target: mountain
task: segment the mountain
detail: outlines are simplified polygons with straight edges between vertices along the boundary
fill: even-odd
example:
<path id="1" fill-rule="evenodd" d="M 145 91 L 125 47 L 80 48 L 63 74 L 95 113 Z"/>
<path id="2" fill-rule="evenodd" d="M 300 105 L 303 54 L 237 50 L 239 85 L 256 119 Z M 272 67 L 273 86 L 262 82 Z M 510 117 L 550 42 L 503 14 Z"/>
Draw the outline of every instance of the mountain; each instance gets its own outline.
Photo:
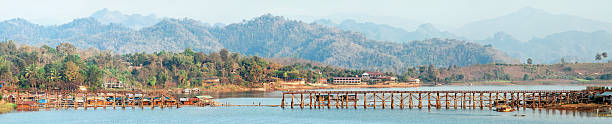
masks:
<path id="1" fill-rule="evenodd" d="M 504 32 L 497 32 L 494 36 L 478 42 L 482 44 L 490 44 L 494 47 L 499 49 L 507 53 L 511 56 L 525 60 L 528 58 L 532 58 L 535 63 L 544 63 L 548 64 L 555 63 L 559 63 L 561 58 L 564 58 L 566 62 L 595 62 L 594 60 L 595 54 L 608 51 L 612 45 L 612 34 L 606 31 L 583 32 L 581 31 L 566 31 L 564 32 L 556 33 L 540 38 L 535 38 L 529 41 L 523 42 Z"/>
<path id="2" fill-rule="evenodd" d="M 396 42 L 406 42 L 414 40 L 422 40 L 434 38 L 464 39 L 466 39 L 445 31 L 441 31 L 436 28 L 431 24 L 422 24 L 417 27 L 415 31 L 411 32 L 404 30 L 404 29 L 384 24 L 378 24 L 370 22 L 363 22 L 361 23 L 354 20 L 345 20 L 340 23 L 336 24 L 330 20 L 325 19 L 321 19 L 313 22 L 314 23 L 336 28 L 344 30 L 352 31 L 361 33 L 368 38 L 376 40 Z"/>
<path id="3" fill-rule="evenodd" d="M 102 50 L 110 50 L 116 53 L 127 53 L 164 51 L 181 51 L 187 48 L 197 51 L 210 52 L 225 48 L 242 54 L 269 57 L 286 57 L 299 58 L 349 68 L 368 69 L 372 70 L 377 69 L 394 72 L 401 72 L 406 69 L 414 66 L 425 65 L 445 66 L 456 65 L 460 66 L 496 62 L 516 63 L 517 61 L 490 47 L 458 40 L 434 39 L 420 40 L 402 43 L 383 42 L 369 39 L 359 33 L 332 28 L 316 24 L 310 24 L 294 20 L 289 20 L 283 17 L 268 14 L 250 20 L 223 26 L 207 26 L 198 21 L 190 19 L 165 19 L 154 25 L 136 30 L 112 23 L 104 24 L 90 18 L 77 19 L 67 24 L 56 26 L 41 26 L 30 23 L 24 20 L 8 20 L 0 23 L 0 29 L 11 29 L 3 31 L 1 37 L 18 40 L 19 43 L 39 45 L 45 44 L 56 45 L 62 42 L 67 42 L 81 48 L 93 47 Z M 39 31 L 34 33 L 27 31 Z"/>
<path id="4" fill-rule="evenodd" d="M 575 16 L 560 14 L 552 14 L 542 10 L 530 7 L 526 7 L 514 12 L 503 16 L 469 23 L 451 32 L 475 40 L 481 40 L 493 35 L 497 32 L 505 32 L 513 36 L 517 39 L 522 41 L 526 41 L 536 37 L 543 37 L 555 33 L 574 30 L 576 31 L 591 32 L 600 30 L 604 30 L 609 32 L 612 31 L 612 24 L 593 20 Z"/>
<path id="5" fill-rule="evenodd" d="M 123 25 L 129 27 L 133 29 L 142 29 L 140 28 L 151 26 L 163 20 L 159 18 L 152 14 L 146 16 L 138 14 L 132 14 L 130 15 L 124 14 L 118 11 L 112 11 L 105 8 L 105 9 L 100 10 L 93 13 L 90 17 L 95 19 L 104 24 L 115 23 Z"/>

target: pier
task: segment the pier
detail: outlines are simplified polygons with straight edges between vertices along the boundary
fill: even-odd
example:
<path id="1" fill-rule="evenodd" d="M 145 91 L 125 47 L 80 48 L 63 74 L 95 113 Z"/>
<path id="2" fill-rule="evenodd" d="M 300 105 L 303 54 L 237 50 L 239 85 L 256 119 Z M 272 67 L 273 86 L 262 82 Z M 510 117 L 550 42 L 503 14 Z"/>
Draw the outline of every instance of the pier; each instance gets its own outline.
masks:
<path id="1" fill-rule="evenodd" d="M 166 92 L 160 91 L 84 91 L 62 90 L 4 90 L 2 99 L 16 104 L 18 110 L 56 109 L 68 109 L 72 108 L 76 109 L 81 108 L 87 109 L 110 108 L 114 109 L 119 108 L 125 109 L 127 107 L 131 107 L 132 109 L 149 107 L 153 108 L 157 107 L 162 108 L 169 108 L 173 107 L 180 108 L 182 105 L 175 97 Z"/>
<path id="2" fill-rule="evenodd" d="M 501 90 L 497 91 L 291 91 L 283 92 L 280 107 L 285 108 L 287 107 L 292 108 L 329 109 L 333 108 L 340 109 L 357 108 L 370 109 L 402 109 L 406 108 L 410 109 L 415 108 L 422 109 L 420 108 L 451 109 L 493 109 L 498 105 L 506 105 L 515 108 L 542 108 L 554 104 L 586 103 L 590 102 L 589 98 L 606 91 L 592 90 Z"/>

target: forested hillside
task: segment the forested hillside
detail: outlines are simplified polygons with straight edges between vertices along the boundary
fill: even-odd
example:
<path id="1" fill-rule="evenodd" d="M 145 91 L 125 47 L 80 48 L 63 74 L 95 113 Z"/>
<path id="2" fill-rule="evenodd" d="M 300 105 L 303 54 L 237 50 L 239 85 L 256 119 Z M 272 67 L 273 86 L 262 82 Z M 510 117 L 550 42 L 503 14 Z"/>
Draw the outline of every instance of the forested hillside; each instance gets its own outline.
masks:
<path id="1" fill-rule="evenodd" d="M 22 19 L 16 19 L 0 22 L 0 38 L 14 40 L 18 43 L 39 46 L 45 45 L 54 46 L 63 42 L 70 43 L 79 48 L 96 48 L 102 50 L 109 50 L 119 54 L 144 52 L 149 53 L 164 51 L 179 52 L 189 48 L 195 51 L 208 53 L 218 51 L 223 48 L 247 55 L 256 55 L 264 57 L 283 57 L 300 58 L 342 67 L 372 70 L 377 69 L 390 72 L 401 72 L 405 69 L 420 65 L 448 66 L 453 65 L 461 66 L 497 62 L 516 63 L 517 61 L 492 48 L 457 40 L 435 39 L 416 41 L 405 43 L 393 43 L 370 40 L 359 33 L 332 28 L 316 24 L 309 24 L 294 20 L 289 20 L 283 17 L 268 14 L 253 19 L 225 26 L 217 27 L 204 26 L 200 21 L 188 19 L 166 19 L 152 26 L 136 30 L 116 24 L 103 24 L 92 18 L 77 19 L 70 23 L 56 26 L 42 26 L 30 23 Z"/>
<path id="2" fill-rule="evenodd" d="M 138 53 L 119 55 L 112 54 L 108 52 L 91 49 L 81 50 L 70 44 L 66 43 L 53 47 L 45 45 L 41 47 L 18 46 L 12 41 L 0 42 L 0 83 L 16 88 L 63 89 L 74 89 L 78 86 L 83 85 L 88 86 L 91 90 L 101 88 L 101 84 L 109 79 L 116 79 L 133 88 L 174 88 L 203 87 L 219 85 L 233 85 L 247 87 L 261 87 L 266 80 L 274 79 L 278 80 L 302 78 L 309 82 L 322 78 L 326 79 L 337 76 L 352 76 L 361 74 L 366 71 L 360 70 L 343 69 L 326 66 L 316 66 L 312 64 L 299 64 L 281 65 L 256 56 L 246 56 L 223 49 L 218 52 L 207 54 L 187 49 L 181 52 L 167 52 L 163 51 L 151 53 Z M 205 79 L 215 78 L 221 81 L 213 84 L 205 84 Z"/>

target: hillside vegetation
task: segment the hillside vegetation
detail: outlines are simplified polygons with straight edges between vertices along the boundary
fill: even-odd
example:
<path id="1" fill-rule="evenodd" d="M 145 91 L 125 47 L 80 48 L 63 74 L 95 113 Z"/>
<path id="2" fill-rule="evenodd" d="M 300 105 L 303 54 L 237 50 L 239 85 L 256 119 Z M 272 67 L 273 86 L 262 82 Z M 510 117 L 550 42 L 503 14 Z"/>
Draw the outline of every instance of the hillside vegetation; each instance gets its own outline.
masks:
<path id="1" fill-rule="evenodd" d="M 465 67 L 446 68 L 440 69 L 440 75 L 438 79 L 442 82 L 477 82 L 481 81 L 520 82 L 539 82 L 543 81 L 558 82 L 589 83 L 594 83 L 601 82 L 599 83 L 612 82 L 612 63 L 567 63 L 563 64 L 542 65 L 540 64 L 536 65 L 528 64 L 488 64 Z"/>
<path id="2" fill-rule="evenodd" d="M 170 52 L 138 53 L 119 55 L 111 54 L 105 51 L 99 51 L 94 49 L 80 50 L 68 43 L 63 43 L 55 47 L 44 46 L 40 47 L 18 46 L 12 41 L 0 42 L 0 82 L 7 87 L 16 88 L 65 89 L 71 90 L 81 86 L 88 86 L 91 90 L 102 89 L 102 83 L 117 80 L 129 87 L 137 89 L 160 88 L 169 88 L 208 87 L 218 85 L 228 85 L 246 87 L 260 87 L 271 80 L 303 79 L 309 82 L 313 82 L 318 79 L 327 79 L 338 76 L 344 77 L 362 74 L 364 70 L 343 69 L 329 66 L 323 66 L 306 63 L 299 63 L 283 65 L 255 56 L 246 56 L 223 49 L 218 52 L 206 54 L 187 49 L 182 52 Z M 217 79 L 220 81 L 210 84 L 204 83 L 208 79 Z"/>

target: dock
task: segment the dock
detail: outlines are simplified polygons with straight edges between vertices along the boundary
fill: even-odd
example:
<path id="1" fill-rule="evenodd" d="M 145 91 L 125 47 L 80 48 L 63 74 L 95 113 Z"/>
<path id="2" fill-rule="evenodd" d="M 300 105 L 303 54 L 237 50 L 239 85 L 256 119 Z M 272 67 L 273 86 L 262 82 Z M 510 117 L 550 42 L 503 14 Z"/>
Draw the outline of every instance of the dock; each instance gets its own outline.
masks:
<path id="1" fill-rule="evenodd" d="M 498 105 L 507 105 L 516 108 L 542 108 L 554 104 L 585 103 L 591 102 L 589 98 L 606 91 L 596 90 L 497 90 L 495 91 L 289 91 L 283 92 L 280 107 L 283 108 L 302 108 L 329 109 L 334 108 L 339 109 L 352 108 L 356 109 L 360 108 L 367 109 L 397 109 L 411 108 L 461 109 L 465 109 L 469 108 L 474 109 L 478 108 L 482 109 L 486 108 L 491 109 Z"/>

